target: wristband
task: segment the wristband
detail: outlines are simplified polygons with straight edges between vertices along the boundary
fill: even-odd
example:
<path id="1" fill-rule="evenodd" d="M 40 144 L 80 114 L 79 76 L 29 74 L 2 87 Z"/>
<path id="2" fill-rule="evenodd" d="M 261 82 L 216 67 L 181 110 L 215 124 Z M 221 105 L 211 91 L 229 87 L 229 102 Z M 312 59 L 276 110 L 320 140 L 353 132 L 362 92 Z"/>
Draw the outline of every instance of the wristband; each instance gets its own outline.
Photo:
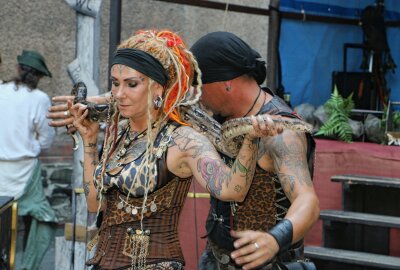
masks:
<path id="1" fill-rule="evenodd" d="M 268 233 L 274 237 L 277 242 L 279 246 L 279 253 L 286 251 L 287 251 L 292 244 L 293 232 L 293 227 L 291 221 L 287 219 L 282 219 L 282 220 L 269 230 Z"/>

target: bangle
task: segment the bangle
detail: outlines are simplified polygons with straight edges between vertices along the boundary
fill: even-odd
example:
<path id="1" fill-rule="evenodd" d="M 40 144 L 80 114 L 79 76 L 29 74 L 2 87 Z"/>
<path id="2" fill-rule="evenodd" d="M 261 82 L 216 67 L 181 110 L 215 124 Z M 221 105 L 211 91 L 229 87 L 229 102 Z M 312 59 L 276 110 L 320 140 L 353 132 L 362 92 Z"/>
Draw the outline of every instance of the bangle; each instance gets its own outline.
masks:
<path id="1" fill-rule="evenodd" d="M 292 245 L 293 231 L 293 226 L 290 220 L 286 219 L 282 219 L 282 220 L 269 230 L 268 233 L 274 237 L 277 242 L 279 246 L 279 251 L 280 253 L 288 250 L 291 245 Z"/>

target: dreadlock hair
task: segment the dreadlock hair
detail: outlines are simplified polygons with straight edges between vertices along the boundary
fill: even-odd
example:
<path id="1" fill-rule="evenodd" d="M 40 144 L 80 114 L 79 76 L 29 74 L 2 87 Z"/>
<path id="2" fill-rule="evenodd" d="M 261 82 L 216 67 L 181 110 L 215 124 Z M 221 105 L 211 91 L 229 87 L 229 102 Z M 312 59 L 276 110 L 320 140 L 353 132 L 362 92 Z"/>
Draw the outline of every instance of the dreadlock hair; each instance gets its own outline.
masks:
<path id="1" fill-rule="evenodd" d="M 29 90 L 33 90 L 36 89 L 38 84 L 40 80 L 44 75 L 43 73 L 29 66 L 24 65 L 19 63 L 18 68 L 19 75 L 13 79 L 9 81 L 5 81 L 5 83 L 12 81 L 14 81 L 16 85 L 16 90 L 18 90 L 18 86 L 22 84 L 26 85 L 29 89 Z"/>
<path id="2" fill-rule="evenodd" d="M 132 36 L 124 41 L 119 45 L 118 49 L 129 48 L 139 49 L 155 57 L 163 66 L 169 77 L 163 91 L 161 111 L 154 120 L 152 116 L 153 99 L 152 90 L 156 82 L 149 77 L 147 103 L 148 101 L 148 109 L 147 113 L 148 119 L 146 152 L 144 153 L 143 160 L 137 171 L 135 179 L 132 182 L 132 187 L 138 178 L 143 174 L 147 179 L 145 187 L 145 192 L 143 202 L 143 209 L 146 203 L 148 190 L 151 180 L 156 178 L 157 174 L 156 166 L 156 159 L 152 152 L 155 140 L 157 135 L 169 119 L 183 125 L 187 125 L 182 118 L 179 110 L 179 106 L 184 105 L 191 105 L 197 102 L 201 94 L 201 72 L 193 55 L 186 47 L 182 39 L 175 33 L 168 30 L 156 31 L 158 30 L 140 30 Z M 102 165 L 102 171 L 99 177 L 96 181 L 102 181 L 97 185 L 100 201 L 102 198 L 102 189 L 103 191 L 102 179 L 105 171 L 105 167 L 116 148 L 117 134 L 118 136 L 120 126 L 118 122 L 121 118 L 112 98 L 110 106 L 114 106 L 114 115 L 110 115 L 106 130 L 103 149 L 104 149 L 101 159 Z M 196 90 L 191 89 L 192 83 L 196 81 Z M 130 193 L 126 196 L 129 198 Z M 150 131 L 154 128 L 154 132 Z"/>

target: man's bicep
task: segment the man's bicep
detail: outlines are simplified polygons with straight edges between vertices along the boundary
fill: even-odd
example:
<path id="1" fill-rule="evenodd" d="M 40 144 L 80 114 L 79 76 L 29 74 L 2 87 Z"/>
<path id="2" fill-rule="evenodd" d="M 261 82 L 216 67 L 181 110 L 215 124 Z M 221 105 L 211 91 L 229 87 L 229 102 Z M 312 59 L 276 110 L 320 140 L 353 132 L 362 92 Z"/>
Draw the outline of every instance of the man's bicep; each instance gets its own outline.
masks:
<path id="1" fill-rule="evenodd" d="M 291 131 L 286 131 L 279 135 L 274 137 L 269 140 L 269 144 L 267 146 L 267 150 L 273 162 L 275 172 L 278 176 L 285 193 L 291 201 L 293 200 L 301 190 L 312 188 L 312 184 L 307 162 L 307 145 L 304 134 Z"/>

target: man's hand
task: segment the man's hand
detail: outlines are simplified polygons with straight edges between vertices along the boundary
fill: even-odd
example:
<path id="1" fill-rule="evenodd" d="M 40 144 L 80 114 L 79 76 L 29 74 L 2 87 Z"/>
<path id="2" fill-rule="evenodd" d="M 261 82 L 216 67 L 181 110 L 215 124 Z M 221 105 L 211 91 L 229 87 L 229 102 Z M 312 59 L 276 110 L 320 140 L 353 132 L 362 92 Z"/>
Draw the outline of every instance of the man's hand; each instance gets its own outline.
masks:
<path id="1" fill-rule="evenodd" d="M 231 253 L 231 256 L 237 265 L 242 265 L 243 269 L 254 269 L 258 267 L 271 260 L 279 251 L 279 247 L 274 237 L 267 233 L 259 231 L 245 230 L 247 231 L 231 231 L 231 236 L 234 238 L 238 238 L 234 242 L 234 246 L 236 250 Z"/>
<path id="2" fill-rule="evenodd" d="M 282 127 L 277 125 L 273 122 L 272 118 L 273 117 L 266 114 L 262 115 L 254 116 L 251 116 L 252 126 L 253 124 L 253 130 L 248 134 L 252 137 L 265 137 L 274 136 L 282 133 L 283 132 L 283 128 Z"/>

